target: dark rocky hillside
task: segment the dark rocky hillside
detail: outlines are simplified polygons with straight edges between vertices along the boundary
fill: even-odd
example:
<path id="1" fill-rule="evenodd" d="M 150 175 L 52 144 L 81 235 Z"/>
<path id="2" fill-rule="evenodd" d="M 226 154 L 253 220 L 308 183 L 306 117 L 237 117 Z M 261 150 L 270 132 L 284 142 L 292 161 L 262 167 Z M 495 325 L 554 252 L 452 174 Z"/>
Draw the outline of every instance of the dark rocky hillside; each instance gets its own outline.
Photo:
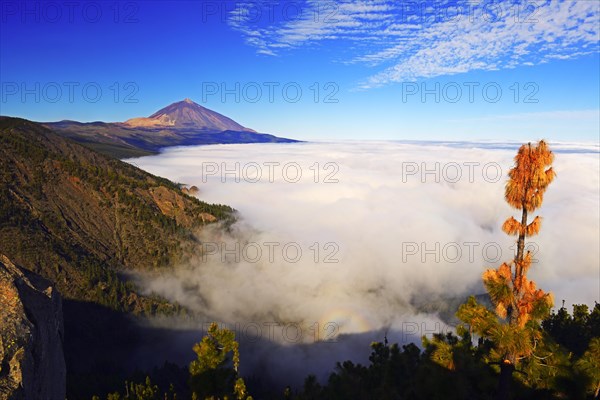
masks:
<path id="1" fill-rule="evenodd" d="M 22 271 L 22 276 L 39 276 L 53 286 L 48 302 L 54 305 L 58 291 L 63 296 L 64 332 L 64 356 L 67 374 L 67 395 L 69 399 L 87 398 L 122 381 L 135 365 L 135 355 L 141 339 L 147 336 L 146 327 L 135 320 L 149 315 L 186 313 L 179 306 L 154 296 L 145 296 L 138 293 L 135 286 L 124 278 L 132 271 L 160 270 L 184 261 L 197 244 L 194 233 L 207 224 L 220 223 L 226 226 L 234 221 L 234 210 L 227 206 L 207 204 L 189 195 L 190 191 L 165 179 L 154 176 L 121 161 L 105 156 L 55 133 L 42 125 L 21 119 L 0 117 L 0 253 L 6 256 L 4 265 L 19 265 L 10 271 Z M 32 332 L 39 328 L 34 321 L 18 317 L 19 310 L 32 298 L 43 300 L 46 287 L 40 289 L 22 278 L 6 277 L 0 296 L 3 312 L 14 316 L 2 320 L 0 383 L 10 390 L 20 378 L 6 375 L 14 356 L 9 347 L 18 344 L 27 352 L 38 344 L 25 342 L 27 329 Z M 28 376 L 33 370 L 30 362 L 22 379 L 29 379 L 28 389 L 42 387 L 32 383 L 42 375 Z M 14 290 L 28 286 L 33 295 L 25 298 Z M 57 326 L 62 326 L 62 321 L 55 317 Z M 20 371 L 22 367 L 17 366 L 11 371 Z M 59 362 L 51 368 L 61 368 Z M 26 398 L 55 398 L 42 396 Z"/>
<path id="2" fill-rule="evenodd" d="M 206 204 L 184 193 L 172 182 L 149 174 L 128 164 L 99 154 L 57 135 L 40 125 L 22 119 L 2 118 L 0 122 L 0 251 L 20 265 L 54 282 L 66 298 L 93 302 L 126 311 L 155 311 L 162 305 L 155 301 L 138 296 L 132 286 L 121 279 L 119 273 L 126 270 L 160 268 L 181 260 L 194 242 L 193 231 L 204 224 L 216 221 L 229 221 L 233 218 L 232 209 L 225 206 Z"/>

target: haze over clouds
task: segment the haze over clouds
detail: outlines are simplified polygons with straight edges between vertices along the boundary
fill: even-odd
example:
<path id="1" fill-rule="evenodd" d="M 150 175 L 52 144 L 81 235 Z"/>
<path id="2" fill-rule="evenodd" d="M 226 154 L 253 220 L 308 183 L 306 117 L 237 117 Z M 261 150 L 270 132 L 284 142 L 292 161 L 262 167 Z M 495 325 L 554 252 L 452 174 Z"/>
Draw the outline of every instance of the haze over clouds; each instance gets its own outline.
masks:
<path id="1" fill-rule="evenodd" d="M 324 143 L 229 145 L 171 148 L 160 155 L 130 161 L 149 172 L 201 188 L 198 196 L 204 201 L 228 204 L 240 211 L 240 219 L 228 236 L 209 228 L 200 233 L 208 252 L 215 253 L 207 243 L 227 243 L 228 249 L 240 244 L 240 261 L 219 252 L 157 278 L 142 278 L 144 288 L 189 307 L 212 319 L 226 323 L 294 323 L 303 328 L 303 343 L 313 341 L 316 322 L 322 339 L 328 335 L 379 333 L 363 341 L 382 340 L 381 331 L 390 329 L 390 341 L 407 341 L 400 333 L 411 323 L 425 324 L 430 330 L 442 325 L 436 314 L 425 315 L 447 298 L 461 300 L 469 294 L 482 293 L 481 275 L 484 269 L 511 259 L 513 241 L 499 229 L 506 217 L 518 214 L 504 202 L 504 183 L 518 145 L 495 143 L 482 144 L 452 143 L 345 142 Z M 536 213 L 544 217 L 541 234 L 533 239 L 536 263 L 529 274 L 544 290 L 553 292 L 558 306 L 563 298 L 570 304 L 599 302 L 599 184 L 597 146 L 573 144 L 558 146 L 554 166 L 558 176 L 546 193 L 543 207 Z M 281 250 L 286 243 L 298 243 L 303 255 L 297 262 L 287 262 Z M 284 165 L 297 162 L 303 177 L 295 184 L 297 166 L 289 167 L 284 177 Z M 271 261 L 266 243 L 277 242 Z M 420 334 L 432 332 L 416 332 L 409 340 L 420 341 Z M 239 184 L 233 175 L 239 162 Z M 272 163 L 272 184 L 266 163 Z M 324 183 L 328 174 L 338 183 Z M 258 180 L 256 164 L 261 166 L 262 176 Z M 314 242 L 320 250 L 315 263 Z M 324 263 L 327 256 L 340 262 Z M 352 352 L 333 358 L 341 361 Z M 291 248 L 287 259 L 296 258 Z M 263 254 L 256 260 L 258 246 Z M 316 162 L 320 175 L 315 179 Z M 335 322 L 335 329 L 324 325 Z M 280 334 L 273 339 L 282 343 Z"/>

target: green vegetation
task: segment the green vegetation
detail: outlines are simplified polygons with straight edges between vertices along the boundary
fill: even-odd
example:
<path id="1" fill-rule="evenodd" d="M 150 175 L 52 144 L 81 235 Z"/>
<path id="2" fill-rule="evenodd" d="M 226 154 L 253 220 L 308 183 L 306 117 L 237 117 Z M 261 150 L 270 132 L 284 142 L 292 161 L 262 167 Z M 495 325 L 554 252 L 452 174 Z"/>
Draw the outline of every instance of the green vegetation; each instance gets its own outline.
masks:
<path id="1" fill-rule="evenodd" d="M 193 400 L 221 398 L 225 399 L 252 400 L 252 396 L 248 396 L 246 386 L 243 379 L 237 376 L 240 360 L 239 351 L 234 332 L 227 329 L 220 329 L 214 322 L 209 328 L 207 334 L 200 343 L 196 344 L 193 349 L 197 356 L 196 360 L 192 361 L 189 368 L 190 374 L 190 383 Z"/>
<path id="2" fill-rule="evenodd" d="M 162 268 L 184 261 L 195 244 L 194 231 L 206 224 L 203 215 L 209 214 L 226 226 L 234 222 L 234 210 L 227 206 L 206 204 L 182 192 L 178 185 L 163 178 L 154 176 L 123 162 L 103 156 L 59 136 L 37 124 L 14 118 L 1 118 L 0 123 L 0 251 L 20 264 L 54 282 L 65 297 L 104 305 L 118 311 L 139 313 L 180 313 L 181 307 L 169 304 L 163 300 L 137 294 L 133 285 L 124 278 L 123 271 Z"/>
<path id="3" fill-rule="evenodd" d="M 350 362 L 338 363 L 337 372 L 331 375 L 326 385 L 318 385 L 313 376 L 307 379 L 303 390 L 295 399 L 333 399 L 356 398 L 401 399 L 490 399 L 496 398 L 499 367 L 492 363 L 495 344 L 489 340 L 480 338 L 475 343 L 467 330 L 459 330 L 458 334 L 436 335 L 431 339 L 423 338 L 423 351 L 411 344 L 400 348 L 395 344 L 390 346 L 386 343 L 373 343 L 369 366 L 356 365 Z M 557 343 L 557 338 L 564 336 L 570 328 L 599 332 L 600 327 L 600 304 L 596 304 L 595 309 L 571 325 L 558 323 L 556 315 L 551 316 L 542 323 L 546 327 L 553 327 L 551 332 L 545 327 L 541 339 L 537 344 L 539 356 L 528 358 L 515 374 L 515 383 L 512 388 L 512 399 L 593 399 L 600 380 L 597 367 L 600 363 L 598 353 L 598 335 L 584 344 L 588 351 L 579 357 Z M 568 313 L 563 307 L 559 312 L 561 321 L 569 320 Z M 574 306 L 579 310 L 586 306 Z"/>
<path id="4" fill-rule="evenodd" d="M 579 358 L 587 349 L 591 339 L 600 337 L 600 309 L 598 305 L 590 312 L 587 305 L 574 305 L 572 314 L 569 314 L 564 305 L 555 313 L 553 312 L 542 324 L 543 328 L 553 337 L 556 342 Z"/>
<path id="5" fill-rule="evenodd" d="M 386 341 L 372 343 L 368 365 L 355 364 L 351 361 L 338 362 L 336 369 L 324 384 L 320 384 L 314 376 L 307 376 L 303 387 L 293 391 L 288 388 L 282 391 L 265 390 L 258 381 L 248 391 L 256 394 L 256 398 L 279 400 L 287 399 L 302 400 L 375 399 L 391 400 L 410 399 L 418 400 L 441 399 L 492 399 L 496 398 L 499 366 L 493 363 L 494 343 L 484 338 L 475 339 L 467 330 L 459 329 L 457 333 L 437 334 L 430 338 L 423 337 L 422 349 L 413 344 L 399 346 Z M 572 315 L 563 307 L 543 321 L 541 339 L 537 344 L 539 354 L 522 363 L 515 375 L 515 381 L 512 387 L 512 399 L 596 399 L 600 384 L 600 303 L 589 312 L 586 305 L 574 305 Z M 163 385 L 157 390 L 148 377 L 139 387 L 151 387 L 156 398 L 239 399 L 247 395 L 244 385 L 235 386 L 239 356 L 233 332 L 212 325 L 206 336 L 193 349 L 198 357 L 189 365 L 189 371 L 172 366 L 153 373 L 151 379 L 164 381 Z M 189 387 L 176 389 L 163 377 L 179 375 L 179 381 L 188 379 Z M 107 399 L 129 399 L 124 394 L 112 393 Z M 575 340 L 568 347 L 559 343 L 566 338 Z M 571 350 L 582 347 L 587 349 L 578 355 Z M 243 395 L 235 391 L 236 387 L 244 388 Z M 575 332 L 590 332 L 588 336 L 580 336 Z M 128 397 L 134 399 L 146 397 Z"/>
<path id="6" fill-rule="evenodd" d="M 184 389 L 184 395 L 188 395 L 195 400 L 215 400 L 220 399 L 253 400 L 248 394 L 244 380 L 237 375 L 240 361 L 239 346 L 232 331 L 220 328 L 214 322 L 209 328 L 207 333 L 200 342 L 192 346 L 197 358 L 189 364 L 189 391 Z M 169 382 L 167 391 L 161 391 L 157 385 L 153 384 L 150 377 L 146 376 L 144 383 L 134 383 L 130 381 L 125 381 L 125 389 L 124 393 L 114 392 L 107 394 L 106 400 L 144 400 L 177 399 L 177 394 L 173 384 Z M 181 375 L 184 371 L 166 364 L 163 370 L 154 374 L 166 374 L 175 372 Z M 91 400 L 100 400 L 100 396 L 94 395 Z"/>
<path id="7" fill-rule="evenodd" d="M 146 377 L 144 383 L 125 382 L 125 390 L 124 394 L 117 392 L 112 393 L 107 396 L 107 400 L 176 400 L 176 395 L 171 387 L 169 391 L 161 394 L 157 385 L 153 384 L 150 377 Z M 91 400 L 100 400 L 100 396 L 93 396 Z"/>

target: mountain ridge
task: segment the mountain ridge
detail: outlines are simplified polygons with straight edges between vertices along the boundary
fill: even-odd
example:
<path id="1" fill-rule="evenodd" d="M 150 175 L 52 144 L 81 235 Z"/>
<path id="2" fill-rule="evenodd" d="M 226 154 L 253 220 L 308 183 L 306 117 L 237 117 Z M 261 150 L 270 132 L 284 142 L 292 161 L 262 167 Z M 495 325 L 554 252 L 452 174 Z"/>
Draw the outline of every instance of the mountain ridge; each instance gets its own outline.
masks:
<path id="1" fill-rule="evenodd" d="M 162 126 L 182 128 L 188 128 L 212 131 L 245 131 L 257 133 L 255 131 L 245 127 L 230 118 L 193 102 L 190 98 L 185 99 L 171 104 L 157 111 L 148 117 L 138 117 L 127 120 L 123 124 L 130 127 L 149 126 Z"/>
<path id="2" fill-rule="evenodd" d="M 228 117 L 200 105 L 187 98 L 169 105 L 155 112 L 148 117 L 135 117 L 122 122 L 105 122 L 101 121 L 83 122 L 68 120 L 53 122 L 40 122 L 46 127 L 51 129 L 60 135 L 75 141 L 103 154 L 122 159 L 157 154 L 163 147 L 178 146 L 220 144 L 269 143 L 293 143 L 299 141 L 258 132 L 242 125 Z"/>

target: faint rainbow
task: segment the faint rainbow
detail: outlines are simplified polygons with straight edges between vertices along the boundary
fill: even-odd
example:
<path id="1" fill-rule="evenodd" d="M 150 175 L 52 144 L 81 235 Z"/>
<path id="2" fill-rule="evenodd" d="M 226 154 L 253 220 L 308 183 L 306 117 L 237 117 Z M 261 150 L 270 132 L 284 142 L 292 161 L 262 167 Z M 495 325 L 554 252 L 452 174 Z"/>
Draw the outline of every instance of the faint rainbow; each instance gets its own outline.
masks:
<path id="1" fill-rule="evenodd" d="M 318 323 L 322 338 L 332 335 L 333 328 L 335 328 L 335 336 L 342 334 L 359 333 L 369 332 L 376 329 L 376 325 L 368 315 L 368 313 L 350 306 L 342 306 L 340 307 L 332 308 L 322 315 Z M 330 324 L 336 324 L 333 326 Z"/>

